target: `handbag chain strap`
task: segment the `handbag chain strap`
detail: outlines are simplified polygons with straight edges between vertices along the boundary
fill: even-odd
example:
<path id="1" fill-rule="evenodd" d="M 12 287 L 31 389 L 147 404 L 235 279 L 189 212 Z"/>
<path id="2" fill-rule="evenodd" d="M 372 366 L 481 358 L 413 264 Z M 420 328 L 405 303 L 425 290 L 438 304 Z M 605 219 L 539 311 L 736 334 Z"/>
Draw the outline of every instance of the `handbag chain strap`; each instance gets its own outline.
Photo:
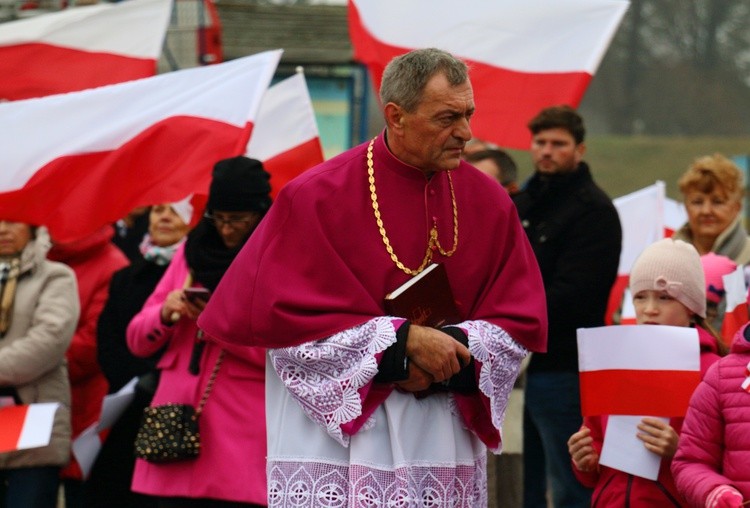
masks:
<path id="1" fill-rule="evenodd" d="M 225 349 L 222 349 L 219 354 L 215 365 L 213 369 L 199 404 L 195 412 L 196 419 L 201 415 L 210 393 L 214 384 L 216 378 L 225 353 Z"/>

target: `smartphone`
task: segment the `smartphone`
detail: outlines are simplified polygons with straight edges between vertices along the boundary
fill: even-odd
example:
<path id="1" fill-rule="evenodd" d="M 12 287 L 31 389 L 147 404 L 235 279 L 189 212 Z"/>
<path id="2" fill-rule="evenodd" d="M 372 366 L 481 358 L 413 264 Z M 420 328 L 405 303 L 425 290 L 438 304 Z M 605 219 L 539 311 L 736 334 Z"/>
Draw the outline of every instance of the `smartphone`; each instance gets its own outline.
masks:
<path id="1" fill-rule="evenodd" d="M 206 302 L 208 301 L 211 293 L 209 289 L 200 287 L 190 287 L 184 289 L 184 294 L 187 300 L 194 304 L 199 301 Z"/>

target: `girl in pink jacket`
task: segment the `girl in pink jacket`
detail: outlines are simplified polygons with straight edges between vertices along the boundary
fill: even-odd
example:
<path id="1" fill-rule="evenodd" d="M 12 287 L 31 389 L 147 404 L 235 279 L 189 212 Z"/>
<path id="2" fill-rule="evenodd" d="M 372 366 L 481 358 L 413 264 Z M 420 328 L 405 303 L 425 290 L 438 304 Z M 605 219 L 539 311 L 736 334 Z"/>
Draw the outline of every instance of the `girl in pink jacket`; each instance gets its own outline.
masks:
<path id="1" fill-rule="evenodd" d="M 747 323 L 734 337 L 729 354 L 710 369 L 694 393 L 689 406 L 672 469 L 678 489 L 692 507 L 725 508 L 737 508 L 750 499 L 750 327 Z"/>
<path id="2" fill-rule="evenodd" d="M 699 332 L 701 373 L 705 373 L 710 365 L 716 362 L 725 348 L 719 336 L 706 322 L 706 301 L 705 280 L 699 254 L 692 245 L 680 240 L 664 239 L 653 244 L 644 250 L 634 264 L 630 276 L 630 286 L 638 324 L 682 326 L 696 326 Z M 682 418 L 671 418 L 668 424 L 657 418 L 644 417 L 638 427 L 638 436 L 647 450 L 662 457 L 658 479 L 654 481 L 598 464 L 607 424 L 607 416 L 585 418 L 583 427 L 569 438 L 568 447 L 576 477 L 584 485 L 595 489 L 592 498 L 592 506 L 609 507 L 615 506 L 636 508 L 651 507 L 687 506 L 675 486 L 670 470 L 671 461 L 676 451 Z"/>

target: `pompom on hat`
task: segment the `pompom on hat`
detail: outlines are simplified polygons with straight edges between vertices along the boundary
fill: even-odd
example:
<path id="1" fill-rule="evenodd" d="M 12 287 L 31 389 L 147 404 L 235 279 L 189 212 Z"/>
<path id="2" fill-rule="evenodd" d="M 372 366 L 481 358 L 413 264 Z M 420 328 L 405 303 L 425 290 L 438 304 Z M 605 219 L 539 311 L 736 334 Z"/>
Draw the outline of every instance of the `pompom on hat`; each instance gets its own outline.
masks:
<path id="1" fill-rule="evenodd" d="M 706 318 L 706 290 L 704 273 L 699 254 L 692 245 L 683 241 L 669 238 L 655 242 L 645 249 L 636 260 L 630 273 L 630 290 L 633 295 L 645 290 L 663 290 L 693 312 L 701 317 Z"/>
<path id="2" fill-rule="evenodd" d="M 269 173 L 265 171 L 260 161 L 242 156 L 238 156 L 218 161 L 214 166 L 208 200 L 206 207 L 210 210 L 233 211 L 252 211 L 264 214 L 270 207 L 272 201 L 270 195 L 271 190 Z"/>

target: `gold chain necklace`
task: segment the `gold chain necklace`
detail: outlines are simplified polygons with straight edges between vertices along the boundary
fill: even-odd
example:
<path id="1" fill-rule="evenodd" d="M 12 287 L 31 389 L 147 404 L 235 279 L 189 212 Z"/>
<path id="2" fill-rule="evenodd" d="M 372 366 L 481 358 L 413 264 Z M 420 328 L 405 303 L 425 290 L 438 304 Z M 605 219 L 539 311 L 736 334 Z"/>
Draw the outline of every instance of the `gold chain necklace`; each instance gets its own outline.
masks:
<path id="1" fill-rule="evenodd" d="M 409 275 L 417 275 L 432 261 L 433 251 L 437 250 L 444 256 L 449 257 L 453 255 L 457 249 L 458 239 L 458 218 L 457 205 L 454 188 L 452 180 L 451 171 L 447 172 L 449 182 L 453 212 L 453 248 L 449 251 L 444 250 L 438 239 L 437 222 L 433 218 L 433 225 L 429 233 L 428 243 L 424 259 L 418 268 L 413 270 L 405 266 L 398 258 L 395 254 L 385 230 L 379 209 L 378 201 L 375 184 L 373 158 L 373 147 L 375 139 L 374 137 L 369 144 L 367 151 L 367 161 L 369 186 L 374 214 L 383 242 L 389 255 L 398 268 Z"/>

